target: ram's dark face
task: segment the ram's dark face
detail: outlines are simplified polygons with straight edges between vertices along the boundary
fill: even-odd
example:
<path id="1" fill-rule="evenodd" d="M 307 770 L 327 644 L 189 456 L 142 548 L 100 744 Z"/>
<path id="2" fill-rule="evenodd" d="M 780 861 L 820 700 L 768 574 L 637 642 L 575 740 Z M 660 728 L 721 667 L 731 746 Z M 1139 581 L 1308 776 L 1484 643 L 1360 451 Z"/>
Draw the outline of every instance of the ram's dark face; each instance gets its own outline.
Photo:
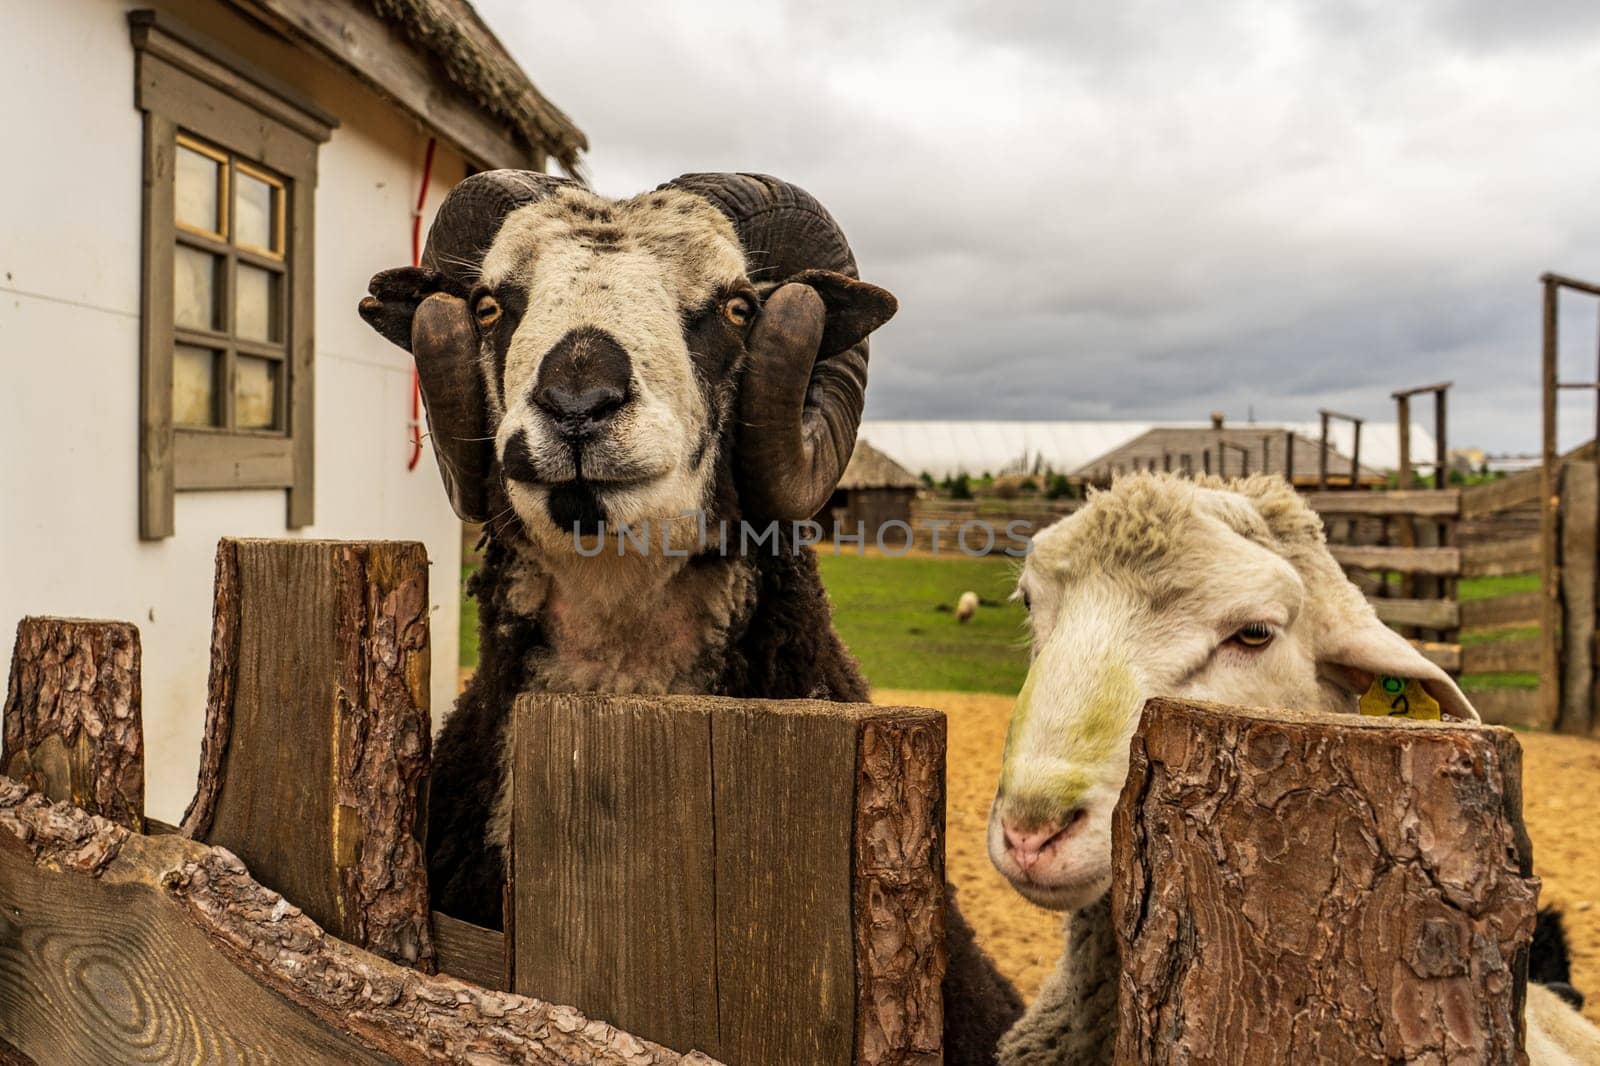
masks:
<path id="1" fill-rule="evenodd" d="M 658 523 L 706 506 L 715 476 L 723 432 L 733 409 L 738 371 L 761 302 L 746 273 L 743 251 L 729 221 L 702 197 L 671 189 L 613 202 L 581 189 L 567 188 L 508 215 L 486 257 L 469 305 L 478 326 L 491 407 L 498 417 L 495 444 L 511 505 L 529 531 L 549 535 L 643 521 Z"/>

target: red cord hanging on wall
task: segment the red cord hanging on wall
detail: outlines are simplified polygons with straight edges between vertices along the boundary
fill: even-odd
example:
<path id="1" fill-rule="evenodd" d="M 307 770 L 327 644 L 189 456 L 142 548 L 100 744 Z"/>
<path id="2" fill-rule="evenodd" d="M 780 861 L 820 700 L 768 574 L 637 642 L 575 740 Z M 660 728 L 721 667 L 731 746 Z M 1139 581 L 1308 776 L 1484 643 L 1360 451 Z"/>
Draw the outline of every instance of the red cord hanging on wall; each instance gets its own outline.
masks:
<path id="1" fill-rule="evenodd" d="M 424 158 L 421 182 L 416 207 L 413 213 L 411 240 L 413 266 L 420 266 L 422 246 L 422 229 L 423 211 L 429 186 L 437 139 L 430 137 L 427 144 Z M 411 419 L 410 424 L 412 449 L 407 465 L 408 471 L 415 470 L 422 453 L 422 419 L 419 375 L 414 365 L 411 396 Z"/>

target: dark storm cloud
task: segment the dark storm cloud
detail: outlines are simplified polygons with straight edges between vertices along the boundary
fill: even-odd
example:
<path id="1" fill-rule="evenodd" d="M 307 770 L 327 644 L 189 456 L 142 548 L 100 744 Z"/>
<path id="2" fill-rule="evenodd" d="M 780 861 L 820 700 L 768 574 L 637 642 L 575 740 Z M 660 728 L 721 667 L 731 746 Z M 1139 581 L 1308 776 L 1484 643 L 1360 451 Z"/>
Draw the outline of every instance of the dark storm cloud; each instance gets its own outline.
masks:
<path id="1" fill-rule="evenodd" d="M 1383 419 L 1394 387 L 1456 379 L 1453 438 L 1516 451 L 1536 444 L 1537 274 L 1546 269 L 1600 276 L 1600 152 L 1586 101 L 1600 77 L 1600 4 L 1440 0 L 1423 3 L 1116 3 L 635 4 L 525 5 L 499 0 L 479 6 L 537 83 L 590 133 L 589 175 L 603 193 L 628 194 L 687 170 L 740 169 L 774 172 L 815 191 L 847 227 L 865 275 L 897 292 L 903 312 L 875 341 L 869 413 L 876 417 L 1202 417 L 1215 407 L 1264 419 L 1307 420 L 1321 404 Z M 1591 308 L 1569 322 L 1571 376 L 1592 373 L 1595 321 Z"/>

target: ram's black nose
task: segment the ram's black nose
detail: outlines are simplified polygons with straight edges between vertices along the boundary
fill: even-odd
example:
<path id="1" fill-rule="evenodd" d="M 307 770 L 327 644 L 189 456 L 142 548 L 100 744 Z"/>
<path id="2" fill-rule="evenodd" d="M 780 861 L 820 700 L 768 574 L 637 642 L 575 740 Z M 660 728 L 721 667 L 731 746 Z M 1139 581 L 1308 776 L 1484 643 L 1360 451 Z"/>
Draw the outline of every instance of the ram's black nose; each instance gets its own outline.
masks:
<path id="1" fill-rule="evenodd" d="M 625 350 L 607 332 L 591 327 L 570 330 L 551 348 L 542 361 L 531 395 L 532 402 L 552 420 L 559 432 L 570 438 L 581 439 L 595 435 L 625 407 L 630 397 L 631 361 Z"/>

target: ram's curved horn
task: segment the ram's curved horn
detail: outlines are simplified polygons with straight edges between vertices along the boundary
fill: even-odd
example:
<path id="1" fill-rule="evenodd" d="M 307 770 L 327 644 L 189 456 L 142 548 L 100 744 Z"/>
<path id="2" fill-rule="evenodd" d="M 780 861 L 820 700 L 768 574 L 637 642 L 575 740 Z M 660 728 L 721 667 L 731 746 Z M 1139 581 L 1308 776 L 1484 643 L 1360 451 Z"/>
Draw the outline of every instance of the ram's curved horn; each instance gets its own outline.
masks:
<path id="1" fill-rule="evenodd" d="M 493 500 L 494 424 L 489 412 L 476 331 L 464 299 L 477 283 L 482 262 L 506 216 L 515 209 L 539 201 L 569 182 L 537 172 L 497 170 L 472 175 L 454 187 L 439 207 L 422 256 L 422 267 L 438 276 L 438 289 L 450 296 L 435 296 L 423 301 L 412 321 L 411 340 L 435 455 L 454 509 L 464 521 L 484 521 L 499 509 Z"/>
<path id="2" fill-rule="evenodd" d="M 750 279 L 763 286 L 797 282 L 810 286 L 821 300 L 801 299 L 783 288 L 769 296 L 767 310 L 752 335 L 750 359 L 740 391 L 741 426 L 736 454 L 744 503 L 763 518 L 808 519 L 823 507 L 851 458 L 864 402 L 868 361 L 866 334 L 894 313 L 893 296 L 858 281 L 855 259 L 839 226 L 817 200 L 800 188 L 769 176 L 750 174 L 690 174 L 667 185 L 705 197 L 730 219 L 744 248 Z M 824 318 L 812 328 L 806 318 Z"/>

